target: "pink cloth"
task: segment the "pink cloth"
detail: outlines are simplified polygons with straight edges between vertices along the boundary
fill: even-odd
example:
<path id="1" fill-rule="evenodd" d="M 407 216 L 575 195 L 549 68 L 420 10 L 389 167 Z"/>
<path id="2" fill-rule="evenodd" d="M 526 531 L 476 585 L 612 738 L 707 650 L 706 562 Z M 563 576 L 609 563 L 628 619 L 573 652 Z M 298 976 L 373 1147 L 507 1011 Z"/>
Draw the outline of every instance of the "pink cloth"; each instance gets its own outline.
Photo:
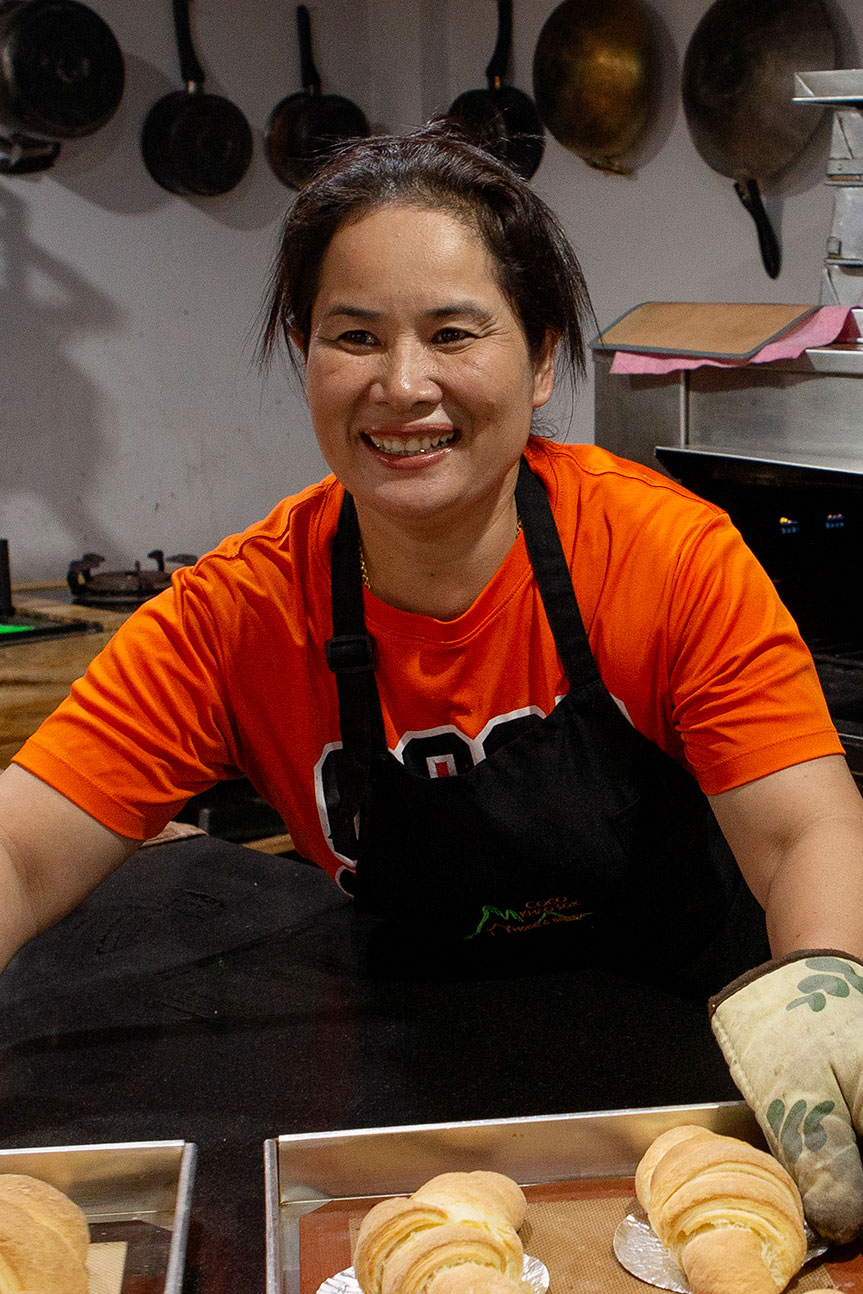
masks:
<path id="1" fill-rule="evenodd" d="M 679 370 L 696 368 L 701 366 L 738 367 L 754 363 L 765 363 L 779 359 L 796 358 L 808 348 L 822 346 L 838 340 L 855 340 L 859 335 L 851 310 L 842 306 L 825 306 L 817 309 L 774 341 L 768 344 L 748 359 L 717 359 L 683 354 L 673 356 L 624 351 L 616 352 L 610 371 L 614 374 L 660 375 Z"/>

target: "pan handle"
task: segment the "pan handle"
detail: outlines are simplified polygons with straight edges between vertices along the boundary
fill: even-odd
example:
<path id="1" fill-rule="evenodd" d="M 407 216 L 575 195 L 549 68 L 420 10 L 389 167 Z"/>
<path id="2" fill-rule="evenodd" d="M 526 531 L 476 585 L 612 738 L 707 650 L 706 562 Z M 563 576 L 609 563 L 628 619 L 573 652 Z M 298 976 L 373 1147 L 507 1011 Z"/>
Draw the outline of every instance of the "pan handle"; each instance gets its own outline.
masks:
<path id="1" fill-rule="evenodd" d="M 491 58 L 485 71 L 486 78 L 490 89 L 499 89 L 503 83 L 510 57 L 512 34 L 512 0 L 498 0 L 498 31 L 496 44 Z"/>
<path id="2" fill-rule="evenodd" d="M 773 279 L 778 277 L 781 267 L 781 253 L 777 238 L 763 204 L 758 184 L 754 178 L 743 181 L 735 181 L 734 188 L 743 206 L 750 214 L 755 222 L 763 265 L 768 275 Z"/>
<path id="3" fill-rule="evenodd" d="M 189 10 L 189 0 L 173 0 L 173 12 L 181 75 L 190 90 L 201 90 L 206 76 L 196 55 L 191 34 Z"/>
<path id="4" fill-rule="evenodd" d="M 321 91 L 321 80 L 315 65 L 312 52 L 310 16 L 306 5 L 301 4 L 297 6 L 296 14 L 298 37 L 301 65 L 301 81 L 306 92 L 312 95 L 318 95 Z"/>

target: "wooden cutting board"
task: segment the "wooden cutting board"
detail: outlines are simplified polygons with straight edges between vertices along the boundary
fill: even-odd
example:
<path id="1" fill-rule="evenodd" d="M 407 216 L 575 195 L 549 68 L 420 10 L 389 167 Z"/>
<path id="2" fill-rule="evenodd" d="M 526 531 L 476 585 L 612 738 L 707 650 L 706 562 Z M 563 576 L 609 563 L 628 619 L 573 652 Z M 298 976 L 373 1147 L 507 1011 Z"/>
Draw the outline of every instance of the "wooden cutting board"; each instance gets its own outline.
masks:
<path id="1" fill-rule="evenodd" d="M 647 302 L 632 308 L 591 341 L 592 348 L 632 351 L 661 354 L 683 354 L 710 358 L 747 359 L 789 330 L 816 310 L 817 306 L 794 304 Z"/>

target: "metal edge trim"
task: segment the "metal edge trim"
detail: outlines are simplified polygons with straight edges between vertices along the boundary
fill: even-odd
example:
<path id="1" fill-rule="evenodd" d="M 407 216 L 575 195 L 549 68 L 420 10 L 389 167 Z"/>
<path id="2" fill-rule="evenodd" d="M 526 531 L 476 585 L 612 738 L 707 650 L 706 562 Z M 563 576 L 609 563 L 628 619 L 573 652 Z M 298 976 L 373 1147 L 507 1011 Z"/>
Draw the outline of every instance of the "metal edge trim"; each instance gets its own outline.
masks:
<path id="1" fill-rule="evenodd" d="M 743 1107 L 746 1103 L 740 1100 L 677 1105 L 667 1105 L 643 1107 L 632 1107 L 610 1110 L 577 1111 L 531 1116 L 459 1121 L 444 1123 L 437 1122 L 417 1124 L 393 1125 L 291 1134 L 284 1134 L 278 1137 L 276 1144 L 289 1145 L 347 1138 L 383 1135 L 395 1135 L 444 1129 L 520 1126 L 527 1122 L 533 1124 L 558 1122 L 562 1120 L 575 1120 L 606 1119 L 610 1116 L 641 1116 L 680 1110 L 707 1111 Z"/>
<path id="2" fill-rule="evenodd" d="M 794 456 L 781 457 L 782 451 L 774 451 L 768 448 L 737 446 L 726 446 L 690 443 L 685 445 L 659 445 L 654 447 L 654 452 L 660 462 L 671 455 L 674 462 L 684 461 L 677 455 L 683 455 L 690 459 L 718 459 L 782 469 L 804 470 L 825 475 L 829 474 L 853 478 L 863 477 L 863 457 L 852 459 L 848 457 L 832 459 L 826 456 L 818 457 L 817 453 L 807 453 L 804 447 Z"/>
<path id="3" fill-rule="evenodd" d="M 188 1144 L 180 1139 L 139 1141 L 97 1143 L 87 1143 L 32 1147 L 10 1147 L 0 1148 L 0 1156 L 54 1154 L 58 1152 L 89 1152 L 110 1150 L 162 1149 L 181 1148 Z"/>
<path id="4" fill-rule="evenodd" d="M 265 1190 L 266 1277 L 266 1294 L 282 1294 L 282 1261 L 279 1212 L 280 1202 L 277 1144 L 276 1139 L 266 1139 L 263 1146 Z"/>
<path id="5" fill-rule="evenodd" d="M 177 1201 L 173 1221 L 171 1242 L 164 1289 L 164 1294 L 181 1294 L 185 1276 L 186 1252 L 197 1157 L 197 1144 L 184 1141 L 181 1158 L 177 1189 Z"/>
<path id="6" fill-rule="evenodd" d="M 857 107 L 863 102 L 863 74 L 859 68 L 800 71 L 794 74 L 792 102 L 817 105 L 831 105 Z M 854 73 L 858 75 L 860 87 L 857 91 L 848 88 L 849 79 Z"/>

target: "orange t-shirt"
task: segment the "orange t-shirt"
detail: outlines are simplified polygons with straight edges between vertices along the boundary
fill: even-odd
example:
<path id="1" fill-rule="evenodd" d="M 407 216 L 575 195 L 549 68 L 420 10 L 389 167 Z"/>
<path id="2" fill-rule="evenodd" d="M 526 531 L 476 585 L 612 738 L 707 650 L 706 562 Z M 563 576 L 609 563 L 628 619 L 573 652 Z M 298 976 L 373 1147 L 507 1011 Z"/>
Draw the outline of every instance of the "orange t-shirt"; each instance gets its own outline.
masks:
<path id="1" fill-rule="evenodd" d="M 117 833 L 141 840 L 158 832 L 189 798 L 223 778 L 245 775 L 283 817 L 299 851 L 335 875 L 341 865 L 328 835 L 322 771 L 327 754 L 340 740 L 336 685 L 323 653 L 331 628 L 329 558 L 343 492 L 332 476 L 279 504 L 267 518 L 175 574 L 172 587 L 135 612 L 15 759 Z M 717 793 L 810 758 L 842 752 L 808 652 L 769 580 L 724 513 L 657 473 L 589 445 L 564 445 L 533 438 L 527 458 L 546 485 L 592 650 L 604 683 L 635 727 L 694 773 L 706 793 Z M 396 756 L 431 776 L 452 774 L 478 760 L 503 724 L 526 713 L 548 714 L 568 689 L 521 535 L 486 588 L 464 614 L 449 622 L 400 611 L 365 593 L 366 627 L 375 640 L 378 684 L 389 746 Z"/>

